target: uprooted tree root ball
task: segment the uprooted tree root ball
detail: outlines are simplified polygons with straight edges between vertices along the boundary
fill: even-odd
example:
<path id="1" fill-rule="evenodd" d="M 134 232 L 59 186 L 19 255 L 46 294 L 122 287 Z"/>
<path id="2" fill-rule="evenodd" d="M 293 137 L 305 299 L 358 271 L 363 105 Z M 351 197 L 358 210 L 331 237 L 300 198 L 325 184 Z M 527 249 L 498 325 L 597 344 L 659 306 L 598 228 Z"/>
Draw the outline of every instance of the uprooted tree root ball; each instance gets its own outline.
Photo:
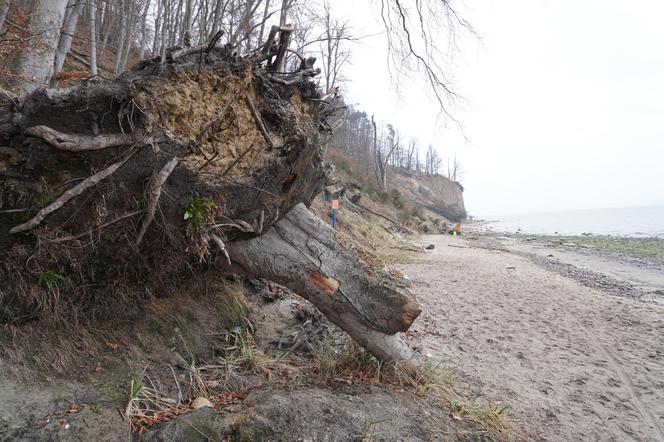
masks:
<path id="1" fill-rule="evenodd" d="M 113 81 L 91 79 L 74 88 L 37 90 L 28 96 L 0 103 L 0 140 L 9 140 L 9 146 L 0 150 L 0 268 L 4 276 L 0 292 L 0 323 L 18 324 L 38 319 L 53 324 L 69 321 L 105 319 L 119 304 L 130 309 L 149 298 L 170 296 L 181 280 L 220 270 L 277 281 L 310 301 L 354 339 L 382 360 L 411 359 L 413 355 L 395 334 L 407 330 L 421 311 L 402 277 L 372 268 L 358 252 L 340 246 L 335 233 L 305 207 L 323 189 L 332 169 L 324 160 L 324 138 L 331 130 L 328 120 L 342 105 L 334 94 L 322 97 L 311 77 L 319 73 L 309 58 L 288 72 L 275 72 L 276 60 L 286 55 L 291 27 L 274 27 L 264 47 L 239 57 L 230 45 L 215 49 L 214 44 L 171 50 L 165 60 L 150 59 Z"/>
<path id="2" fill-rule="evenodd" d="M 222 48 L 203 54 L 192 54 L 165 66 L 154 60 L 122 76 L 118 81 L 90 81 L 68 90 L 43 90 L 26 98 L 9 146 L 0 150 L 2 189 L 0 203 L 0 243 L 3 252 L 0 261 L 5 282 L 0 289 L 0 321 L 21 322 L 35 318 L 57 319 L 79 315 L 104 315 L 104 304 L 117 302 L 112 294 L 134 292 L 138 299 L 147 295 L 166 296 L 172 289 L 174 280 L 210 265 L 205 258 L 210 248 L 220 246 L 230 237 L 262 232 L 297 203 L 312 198 L 326 179 L 327 168 L 323 164 L 319 136 L 318 95 L 312 82 L 301 82 L 291 86 L 269 82 L 249 61 L 226 54 Z M 185 208 L 203 196 L 213 203 L 215 214 L 207 219 L 185 219 Z M 212 238 L 204 233 L 211 226 L 203 224 L 192 227 L 192 221 L 222 223 Z M 45 284 L 43 275 L 58 275 Z M 34 239 L 19 232 L 34 233 Z"/>

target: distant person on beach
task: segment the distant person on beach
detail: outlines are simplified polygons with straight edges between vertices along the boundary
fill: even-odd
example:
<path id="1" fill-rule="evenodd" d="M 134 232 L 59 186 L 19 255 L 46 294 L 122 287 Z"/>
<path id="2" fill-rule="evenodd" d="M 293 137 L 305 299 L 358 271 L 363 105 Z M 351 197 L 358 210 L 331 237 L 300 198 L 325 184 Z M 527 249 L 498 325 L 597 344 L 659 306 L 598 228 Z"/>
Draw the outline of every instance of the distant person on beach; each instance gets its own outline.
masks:
<path id="1" fill-rule="evenodd" d="M 449 230 L 449 234 L 454 236 L 461 235 L 461 227 L 460 223 L 457 223 L 454 228 Z"/>

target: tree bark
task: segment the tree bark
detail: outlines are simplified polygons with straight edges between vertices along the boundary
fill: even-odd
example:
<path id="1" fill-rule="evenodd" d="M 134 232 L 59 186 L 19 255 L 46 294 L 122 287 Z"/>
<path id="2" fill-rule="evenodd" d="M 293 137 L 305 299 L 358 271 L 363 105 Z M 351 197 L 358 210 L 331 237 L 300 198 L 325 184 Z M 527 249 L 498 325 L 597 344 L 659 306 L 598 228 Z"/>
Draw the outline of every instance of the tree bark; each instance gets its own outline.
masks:
<path id="1" fill-rule="evenodd" d="M 17 85 L 25 91 L 30 92 L 40 87 L 47 86 L 53 73 L 55 56 L 57 50 L 60 33 L 67 5 L 67 0 L 35 0 L 30 19 L 30 28 L 32 35 L 30 43 L 33 48 L 22 55 L 16 69 L 16 77 L 20 79 Z"/>
<path id="2" fill-rule="evenodd" d="M 337 237 L 336 232 L 318 218 L 303 205 L 299 204 L 269 230 L 260 236 L 249 240 L 233 242 L 228 247 L 233 271 L 253 277 L 268 279 L 290 288 L 313 304 L 334 323 L 344 330 L 355 340 L 382 361 L 410 360 L 414 357 L 408 346 L 404 344 L 396 333 L 407 330 L 420 313 L 419 305 L 406 286 L 405 279 L 371 267 Z"/>
<path id="3" fill-rule="evenodd" d="M 264 34 L 265 28 L 269 14 L 269 10 L 270 2 L 272 0 L 265 0 L 265 4 L 262 21 L 261 22 L 260 30 L 257 43 L 258 43 L 257 46 L 260 47 L 263 43 Z"/>
<path id="4" fill-rule="evenodd" d="M 91 0 L 88 8 L 89 16 L 89 24 L 90 56 L 90 71 L 93 76 L 98 76 L 97 57 L 97 49 L 96 44 L 97 40 L 96 19 L 96 0 Z"/>
<path id="5" fill-rule="evenodd" d="M 54 62 L 54 69 L 53 76 L 57 75 L 62 69 L 67 55 L 70 49 L 77 25 L 80 14 L 84 5 L 84 0 L 76 0 L 67 7 L 71 9 L 63 25 Z"/>
<path id="6" fill-rule="evenodd" d="M 213 12 L 211 31 L 210 35 L 213 36 L 217 33 L 219 29 L 219 25 L 223 15 L 223 11 L 222 6 L 226 7 L 225 6 L 226 2 L 223 0 L 215 0 L 214 13 Z"/>

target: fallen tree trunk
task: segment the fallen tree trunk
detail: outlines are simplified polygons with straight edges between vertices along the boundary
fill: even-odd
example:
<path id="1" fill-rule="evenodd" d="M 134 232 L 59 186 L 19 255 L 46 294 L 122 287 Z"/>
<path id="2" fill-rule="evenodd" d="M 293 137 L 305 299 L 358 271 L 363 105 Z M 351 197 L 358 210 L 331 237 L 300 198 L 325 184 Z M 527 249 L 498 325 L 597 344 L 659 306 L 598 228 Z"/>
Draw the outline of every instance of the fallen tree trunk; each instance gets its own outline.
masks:
<path id="1" fill-rule="evenodd" d="M 319 139 L 329 113 L 309 76 L 313 71 L 309 63 L 299 80 L 280 81 L 281 74 L 255 60 L 257 55 L 236 56 L 232 48 L 214 48 L 212 44 L 167 58 L 167 64 L 151 59 L 113 81 L 93 79 L 73 88 L 40 90 L 22 98 L 0 97 L 0 323 L 20 323 L 37 319 L 51 321 L 101 318 L 118 309 L 134 308 L 147 297 L 177 294 L 178 281 L 216 271 L 211 258 L 220 253 L 233 271 L 269 278 L 304 296 L 378 358 L 389 360 L 411 358 L 410 352 L 394 334 L 407 329 L 419 313 L 419 306 L 399 279 L 367 265 L 358 254 L 337 244 L 333 232 L 304 208 L 323 188 L 331 169 L 323 159 L 324 151 Z"/>
<path id="2" fill-rule="evenodd" d="M 232 261 L 232 271 L 254 277 L 266 278 L 288 287 L 311 302 L 334 323 L 344 330 L 360 344 L 383 361 L 412 359 L 412 352 L 395 333 L 407 330 L 420 312 L 420 307 L 408 289 L 404 278 L 373 267 L 362 260 L 358 253 L 338 239 L 335 232 L 301 203 L 261 236 L 231 243 L 228 250 Z"/>

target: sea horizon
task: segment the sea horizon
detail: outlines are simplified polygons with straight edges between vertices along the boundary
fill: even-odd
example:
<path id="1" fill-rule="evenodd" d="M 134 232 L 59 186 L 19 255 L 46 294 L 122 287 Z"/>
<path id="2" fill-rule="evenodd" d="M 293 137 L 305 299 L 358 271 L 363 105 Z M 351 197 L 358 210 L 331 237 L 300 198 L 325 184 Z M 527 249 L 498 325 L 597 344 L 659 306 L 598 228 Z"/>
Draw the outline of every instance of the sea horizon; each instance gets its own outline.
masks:
<path id="1" fill-rule="evenodd" d="M 604 208 L 596 209 L 582 209 L 524 213 L 517 213 L 490 215 L 481 217 L 484 227 L 492 230 L 515 233 L 554 235 L 581 235 L 586 234 L 637 237 L 651 237 L 664 238 L 664 204 L 658 205 Z"/>

